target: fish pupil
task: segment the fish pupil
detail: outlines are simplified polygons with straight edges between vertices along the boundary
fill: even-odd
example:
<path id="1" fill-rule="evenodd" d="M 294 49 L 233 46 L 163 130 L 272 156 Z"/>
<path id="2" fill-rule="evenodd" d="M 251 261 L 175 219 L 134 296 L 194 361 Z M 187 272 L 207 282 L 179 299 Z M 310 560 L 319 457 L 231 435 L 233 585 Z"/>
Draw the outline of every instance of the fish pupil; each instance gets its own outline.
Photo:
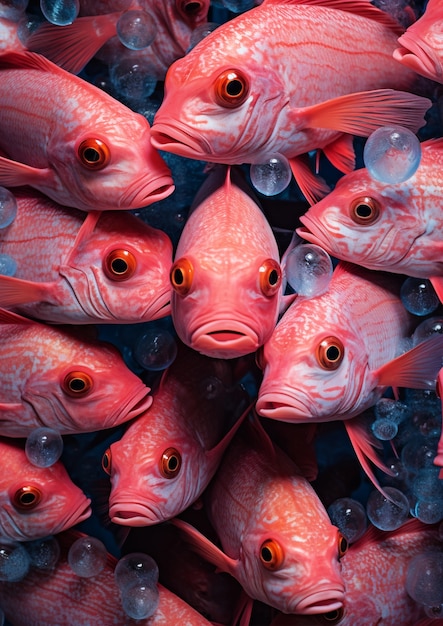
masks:
<path id="1" fill-rule="evenodd" d="M 84 381 L 79 378 L 75 378 L 71 380 L 69 385 L 71 390 L 77 392 L 82 391 L 84 390 L 86 385 Z"/>
<path id="2" fill-rule="evenodd" d="M 95 163 L 99 161 L 100 159 L 100 155 L 98 151 L 93 148 L 86 148 L 84 151 L 83 155 L 86 161 L 90 163 Z"/>
<path id="3" fill-rule="evenodd" d="M 168 468 L 170 471 L 174 471 L 177 469 L 178 465 L 178 460 L 176 456 L 171 456 L 168 460 Z"/>
<path id="4" fill-rule="evenodd" d="M 269 284 L 273 286 L 277 284 L 279 279 L 279 275 L 277 271 L 274 269 L 270 272 L 269 277 Z"/>
<path id="5" fill-rule="evenodd" d="M 241 81 L 237 79 L 232 79 L 226 86 L 226 90 L 228 95 L 232 97 L 233 97 L 237 96 L 241 94 L 243 90 L 243 85 Z"/>
<path id="6" fill-rule="evenodd" d="M 183 7 L 185 12 L 189 15 L 193 15 L 198 13 L 201 7 L 199 2 L 189 2 Z"/>
<path id="7" fill-rule="evenodd" d="M 128 269 L 128 265 L 126 261 L 122 258 L 116 258 L 111 262 L 112 270 L 117 274 L 124 274 Z"/>
<path id="8" fill-rule="evenodd" d="M 34 493 L 28 492 L 26 492 L 21 495 L 20 500 L 21 504 L 25 505 L 29 505 L 33 503 L 34 502 L 36 497 Z"/>
<path id="9" fill-rule="evenodd" d="M 355 212 L 359 218 L 360 217 L 362 219 L 366 219 L 372 216 L 372 209 L 369 205 L 365 204 L 360 204 L 356 207 Z"/>
<path id="10" fill-rule="evenodd" d="M 174 281 L 176 285 L 182 285 L 184 281 L 184 276 L 183 272 L 179 269 L 177 268 L 174 272 Z"/>
<path id="11" fill-rule="evenodd" d="M 261 553 L 262 560 L 268 563 L 271 562 L 272 562 L 273 556 L 271 550 L 267 547 L 266 546 L 262 548 Z"/>
<path id="12" fill-rule="evenodd" d="M 326 352 L 326 356 L 328 360 L 334 362 L 338 360 L 340 356 L 340 351 L 338 347 L 334 346 L 329 346 Z"/>

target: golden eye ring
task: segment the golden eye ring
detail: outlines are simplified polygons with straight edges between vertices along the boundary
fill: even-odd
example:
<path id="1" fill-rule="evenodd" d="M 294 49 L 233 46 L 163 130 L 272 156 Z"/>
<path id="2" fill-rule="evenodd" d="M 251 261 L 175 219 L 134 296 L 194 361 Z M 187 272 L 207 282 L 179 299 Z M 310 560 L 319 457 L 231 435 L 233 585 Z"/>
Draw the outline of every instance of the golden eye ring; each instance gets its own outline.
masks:
<path id="1" fill-rule="evenodd" d="M 89 394 L 93 387 L 93 381 L 90 375 L 85 372 L 77 370 L 75 370 L 68 373 L 63 380 L 62 387 L 63 391 L 68 395 L 75 398 L 83 397 Z"/>
<path id="2" fill-rule="evenodd" d="M 380 205 L 378 201 L 369 196 L 363 196 L 354 199 L 350 205 L 350 216 L 354 223 L 361 225 L 371 225 L 377 221 L 380 215 Z"/>
<path id="3" fill-rule="evenodd" d="M 32 485 L 27 485 L 29 486 L 24 486 L 17 490 L 14 495 L 12 501 L 13 506 L 17 509 L 24 512 L 33 510 L 37 506 L 41 500 L 42 494 L 41 490 L 37 487 Z"/>
<path id="4" fill-rule="evenodd" d="M 133 276 L 137 267 L 137 262 L 135 256 L 130 251 L 123 249 L 115 249 L 108 253 L 103 262 L 103 271 L 108 278 L 114 281 L 123 281 L 127 280 Z"/>
<path id="5" fill-rule="evenodd" d="M 170 281 L 173 288 L 179 295 L 184 296 L 189 292 L 192 286 L 194 271 L 192 264 L 187 258 L 183 257 L 175 262 L 172 267 L 170 273 Z"/>
<path id="6" fill-rule="evenodd" d="M 215 81 L 214 86 L 215 101 L 221 106 L 227 108 L 236 108 L 246 101 L 249 91 L 249 82 L 244 73 L 236 69 L 228 69 L 220 74 Z"/>
<path id="7" fill-rule="evenodd" d="M 262 293 L 267 297 L 271 297 L 277 293 L 281 287 L 282 279 L 282 272 L 279 263 L 272 259 L 266 259 L 259 268 L 259 283 Z"/>
<path id="8" fill-rule="evenodd" d="M 344 357 L 344 346 L 340 339 L 330 335 L 322 340 L 317 347 L 315 355 L 318 363 L 322 369 L 332 371 L 338 369 Z"/>
<path id="9" fill-rule="evenodd" d="M 284 559 L 284 552 L 282 547 L 279 542 L 274 539 L 267 539 L 261 544 L 260 548 L 259 557 L 262 564 L 265 568 L 271 571 L 274 571 L 278 569 L 283 565 Z"/>
<path id="10" fill-rule="evenodd" d="M 78 158 L 81 164 L 88 169 L 97 171 L 102 169 L 107 166 L 110 160 L 110 151 L 108 146 L 102 141 L 96 138 L 88 138 L 81 142 L 77 151 Z"/>
<path id="11" fill-rule="evenodd" d="M 176 449 L 172 447 L 168 447 L 163 453 L 160 460 L 160 471 L 162 475 L 166 478 L 170 479 L 175 478 L 179 474 L 182 464 L 182 460 L 180 452 Z"/>

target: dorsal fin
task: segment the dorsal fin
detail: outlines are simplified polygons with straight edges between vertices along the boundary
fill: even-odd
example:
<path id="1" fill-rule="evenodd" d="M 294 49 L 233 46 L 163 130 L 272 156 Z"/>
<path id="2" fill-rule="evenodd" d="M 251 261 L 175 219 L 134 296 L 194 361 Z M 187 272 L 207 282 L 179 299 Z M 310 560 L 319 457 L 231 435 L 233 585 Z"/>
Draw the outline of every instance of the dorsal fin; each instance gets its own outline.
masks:
<path id="1" fill-rule="evenodd" d="M 355 14 L 365 18 L 374 20 L 393 30 L 396 34 L 401 35 L 406 30 L 396 20 L 387 13 L 376 7 L 367 0 L 264 0 L 261 6 L 272 5 L 284 5 L 282 4 L 295 5 L 318 6 L 335 9 Z"/>

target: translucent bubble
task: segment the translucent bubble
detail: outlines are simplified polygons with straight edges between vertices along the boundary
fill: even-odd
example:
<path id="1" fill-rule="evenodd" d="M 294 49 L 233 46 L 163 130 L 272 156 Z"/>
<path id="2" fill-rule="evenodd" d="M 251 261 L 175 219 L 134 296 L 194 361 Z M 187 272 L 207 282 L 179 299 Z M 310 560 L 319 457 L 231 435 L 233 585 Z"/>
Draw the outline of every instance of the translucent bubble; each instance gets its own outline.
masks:
<path id="1" fill-rule="evenodd" d="M 415 436 L 403 446 L 401 453 L 401 459 L 404 465 L 409 471 L 416 472 L 423 468 L 434 468 L 433 462 L 436 454 L 438 439 L 427 439 Z"/>
<path id="2" fill-rule="evenodd" d="M 234 13 L 241 13 L 253 8 L 255 4 L 255 0 L 222 0 L 222 4 L 225 8 Z"/>
<path id="3" fill-rule="evenodd" d="M 107 557 L 107 552 L 103 543 L 95 537 L 81 537 L 74 542 L 71 546 L 68 553 L 68 562 L 71 568 L 77 576 L 88 578 L 99 574 L 103 569 L 105 565 Z"/>
<path id="4" fill-rule="evenodd" d="M 157 27 L 155 22 L 151 15 L 142 10 L 131 10 L 123 13 L 118 20 L 116 27 L 118 37 L 123 45 L 132 50 L 141 50 L 151 45 L 155 39 L 157 32 Z"/>
<path id="5" fill-rule="evenodd" d="M 421 322 L 416 328 L 413 334 L 412 338 L 414 347 L 423 341 L 436 334 L 443 334 L 443 317 L 439 316 L 434 316 Z"/>
<path id="6" fill-rule="evenodd" d="M 365 510 L 362 504 L 356 500 L 347 497 L 335 500 L 327 510 L 329 516 L 333 524 L 338 527 L 340 531 L 350 544 L 354 542 L 364 534 L 367 526 L 367 518 Z"/>
<path id="7" fill-rule="evenodd" d="M 79 0 L 40 0 L 40 7 L 43 14 L 46 19 L 53 24 L 61 26 L 72 24 L 78 15 L 79 11 Z"/>
<path id="8" fill-rule="evenodd" d="M 250 176 L 251 182 L 255 189 L 265 196 L 272 196 L 280 193 L 286 189 L 291 181 L 292 177 L 292 172 L 288 160 L 282 154 L 276 153 L 263 163 L 250 165 Z"/>
<path id="9" fill-rule="evenodd" d="M 419 140 L 413 132 L 400 126 L 386 126 L 376 129 L 369 137 L 364 148 L 363 159 L 368 172 L 373 179 L 386 183 L 392 184 L 404 182 L 416 172 L 421 160 L 421 148 Z"/>
<path id="10" fill-rule="evenodd" d="M 0 581 L 16 582 L 24 578 L 29 570 L 30 564 L 30 558 L 24 546 L 18 543 L 0 544 Z"/>
<path id="11" fill-rule="evenodd" d="M 15 196 L 7 189 L 3 187 L 0 187 L 0 229 L 6 228 L 8 226 L 12 223 L 16 216 L 17 210 L 17 204 Z"/>
<path id="12" fill-rule="evenodd" d="M 154 91 L 157 83 L 157 79 L 153 74 L 151 67 L 140 59 L 131 55 L 126 56 L 120 55 L 109 67 L 109 75 L 114 89 L 118 97 L 126 98 L 131 101 L 141 102 L 150 96 Z"/>
<path id="13" fill-rule="evenodd" d="M 418 316 L 424 316 L 433 313 L 438 307 L 440 303 L 437 295 L 430 281 L 426 279 L 421 279 L 412 277 L 408 277 L 401 286 L 400 295 L 402 302 L 407 311 Z"/>
<path id="14" fill-rule="evenodd" d="M 388 500 L 384 495 L 377 490 L 372 491 L 367 502 L 366 511 L 369 519 L 373 525 L 382 530 L 393 530 L 398 528 L 407 520 L 409 513 L 409 502 L 404 493 L 394 487 L 386 486 L 384 490 L 392 500 Z"/>
<path id="15" fill-rule="evenodd" d="M 139 337 L 134 349 L 134 357 L 142 368 L 148 370 L 159 371 L 168 367 L 175 360 L 177 353 L 177 344 L 173 335 L 168 331 L 160 328 L 146 331 Z"/>
<path id="16" fill-rule="evenodd" d="M 431 606 L 425 606 L 424 609 L 426 616 L 433 618 L 443 617 L 443 603 L 442 605 L 433 607 Z"/>
<path id="17" fill-rule="evenodd" d="M 125 613 L 131 618 L 137 620 L 145 619 L 153 615 L 158 607 L 159 599 L 159 592 L 157 586 L 149 586 L 137 584 L 125 588 L 122 592 L 122 606 Z"/>
<path id="18" fill-rule="evenodd" d="M 419 470 L 415 476 L 412 483 L 412 491 L 416 498 L 426 500 L 443 500 L 443 483 L 439 478 L 440 467 L 428 467 Z"/>
<path id="19" fill-rule="evenodd" d="M 309 297 L 320 295 L 328 289 L 329 284 L 333 271 L 333 266 L 329 254 L 320 247 L 314 244 L 299 244 L 287 255 L 285 270 L 287 281 L 297 294 Z"/>
<path id="20" fill-rule="evenodd" d="M 7 254 L 0 254 L 0 274 L 7 276 L 14 276 L 17 270 L 17 263 L 15 259 L 11 256 Z"/>
<path id="21" fill-rule="evenodd" d="M 220 24 L 213 22 L 209 22 L 202 24 L 195 28 L 192 33 L 190 39 L 190 44 L 187 50 L 187 54 L 191 50 L 203 39 L 217 28 L 218 28 Z"/>
<path id="22" fill-rule="evenodd" d="M 443 575 L 443 553 L 431 552 L 424 552 L 413 557 L 410 562 L 408 567 L 405 586 L 407 593 L 417 602 L 429 606 L 440 606 L 443 602 L 443 587 L 442 583 Z"/>
<path id="23" fill-rule="evenodd" d="M 60 553 L 60 547 L 56 537 L 47 537 L 45 538 L 32 541 L 25 544 L 26 549 L 30 558 L 31 565 L 40 569 L 51 569 L 55 566 L 59 559 Z"/>
<path id="24" fill-rule="evenodd" d="M 117 562 L 114 573 L 115 582 L 121 591 L 134 585 L 139 585 L 154 586 L 158 583 L 159 573 L 157 564 L 153 558 L 144 553 L 131 553 L 124 556 Z"/>
<path id="25" fill-rule="evenodd" d="M 418 500 L 415 505 L 413 512 L 413 515 L 421 521 L 426 524 L 433 524 L 438 522 L 443 519 L 443 500 Z"/>
<path id="26" fill-rule="evenodd" d="M 39 467 L 49 467 L 58 461 L 63 451 L 63 440 L 59 432 L 47 427 L 40 427 L 32 431 L 27 438 L 25 446 L 25 450 L 28 460 L 33 464 Z"/>
<path id="27" fill-rule="evenodd" d="M 376 438 L 382 441 L 389 441 L 395 438 L 398 433 L 398 425 L 390 420 L 385 418 L 376 420 L 372 423 L 371 428 L 373 433 Z"/>
<path id="28" fill-rule="evenodd" d="M 387 419 L 394 423 L 399 424 L 406 419 L 411 416 L 411 410 L 406 404 L 389 398 L 380 398 L 374 407 L 374 414 L 377 419 Z"/>
<path id="29" fill-rule="evenodd" d="M 47 23 L 43 16 L 30 15 L 25 13 L 25 15 L 19 20 L 17 28 L 17 36 L 21 43 L 26 47 L 28 39 L 41 25 Z"/>
<path id="30" fill-rule="evenodd" d="M 221 399 L 226 394 L 226 389 L 221 380 L 214 376 L 210 376 L 202 380 L 199 385 L 203 397 L 208 400 Z"/>

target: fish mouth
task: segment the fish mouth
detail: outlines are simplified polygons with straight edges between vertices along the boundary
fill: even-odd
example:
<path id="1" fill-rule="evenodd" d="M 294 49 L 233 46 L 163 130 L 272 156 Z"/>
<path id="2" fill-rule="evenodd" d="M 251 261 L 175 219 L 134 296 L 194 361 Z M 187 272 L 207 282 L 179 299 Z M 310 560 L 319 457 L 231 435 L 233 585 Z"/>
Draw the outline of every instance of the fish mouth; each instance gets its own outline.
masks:
<path id="1" fill-rule="evenodd" d="M 128 210 L 139 209 L 148 206 L 165 198 L 172 194 L 175 189 L 174 183 L 170 173 L 166 170 L 164 173 L 154 178 L 150 178 L 144 183 L 139 180 L 137 180 L 128 187 L 123 195 L 118 199 L 117 208 Z"/>
<path id="2" fill-rule="evenodd" d="M 82 501 L 78 508 L 67 518 L 57 531 L 52 534 L 55 534 L 61 532 L 70 528 L 75 525 L 79 524 L 84 521 L 90 517 L 92 513 L 91 504 L 91 499 L 87 498 Z"/>
<path id="3" fill-rule="evenodd" d="M 205 160 L 211 156 L 211 149 L 209 143 L 202 137 L 196 137 L 190 133 L 186 126 L 175 121 L 173 126 L 165 122 L 157 122 L 154 118 L 154 122 L 151 128 L 151 142 L 154 148 L 176 154 L 180 156 L 196 159 L 201 159 Z"/>
<path id="4" fill-rule="evenodd" d="M 326 250 L 334 250 L 333 242 L 331 242 L 322 228 L 316 224 L 316 222 L 306 214 L 299 218 L 303 225 L 303 226 L 295 229 L 297 234 L 308 242 L 318 245 Z"/>
<path id="5" fill-rule="evenodd" d="M 136 504 L 134 500 L 128 501 L 124 501 L 120 500 L 109 505 L 109 517 L 113 523 L 125 526 L 136 527 L 143 527 L 153 525 L 166 520 L 150 507 L 139 503 Z"/>
<path id="6" fill-rule="evenodd" d="M 116 412 L 108 419 L 108 423 L 115 425 L 130 420 L 146 411 L 151 406 L 153 399 L 150 393 L 150 388 L 144 385 L 134 393 L 130 394 L 128 399 L 125 404 L 119 406 Z"/>
<path id="7" fill-rule="evenodd" d="M 393 55 L 394 59 L 400 62 L 405 66 L 422 75 L 432 80 L 437 81 L 441 80 L 443 74 L 441 64 L 431 47 L 426 44 L 422 40 L 416 39 L 411 35 L 406 32 L 398 38 L 398 43 L 402 46 L 394 50 Z"/>
<path id="8" fill-rule="evenodd" d="M 140 321 L 153 321 L 170 315 L 171 311 L 170 290 L 168 289 L 169 290 L 162 294 L 146 309 Z"/>
<path id="9" fill-rule="evenodd" d="M 312 421 L 314 417 L 308 406 L 292 395 L 280 392 L 267 391 L 262 393 L 260 391 L 256 404 L 256 411 L 260 416 L 281 421 L 292 422 L 307 420 Z"/>
<path id="10" fill-rule="evenodd" d="M 300 614 L 308 615 L 313 614 L 325 614 L 342 608 L 343 606 L 345 595 L 342 589 L 328 589 L 321 590 L 307 596 L 297 603 L 294 612 Z"/>
<path id="11" fill-rule="evenodd" d="M 191 338 L 191 344 L 194 349 L 204 355 L 215 358 L 234 358 L 247 355 L 256 351 L 260 345 L 258 335 L 248 326 L 239 322 L 230 322 L 220 329 L 220 323 L 211 322 L 202 326 L 192 333 Z"/>

